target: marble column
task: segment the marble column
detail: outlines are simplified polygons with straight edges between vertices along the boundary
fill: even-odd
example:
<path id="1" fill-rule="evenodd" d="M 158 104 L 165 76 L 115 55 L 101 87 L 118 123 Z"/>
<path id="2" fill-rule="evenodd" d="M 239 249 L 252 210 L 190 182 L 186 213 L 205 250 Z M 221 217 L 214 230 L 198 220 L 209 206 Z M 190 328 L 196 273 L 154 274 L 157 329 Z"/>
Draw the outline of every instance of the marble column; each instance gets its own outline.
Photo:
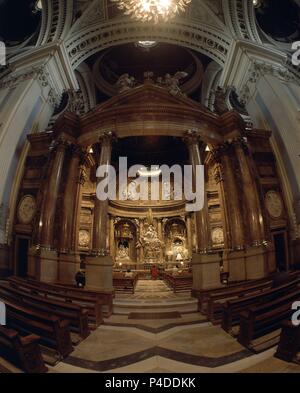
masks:
<path id="1" fill-rule="evenodd" d="M 53 237 L 55 218 L 59 188 L 61 183 L 62 173 L 65 156 L 65 150 L 67 145 L 64 140 L 58 140 L 53 147 L 54 151 L 54 158 L 51 165 L 50 174 L 46 180 L 47 184 L 44 190 L 43 200 L 39 224 L 40 231 L 39 232 L 39 243 L 41 247 L 46 248 L 53 248 Z"/>
<path id="2" fill-rule="evenodd" d="M 82 156 L 82 152 L 81 148 L 75 145 L 71 145 L 69 150 L 71 155 L 67 175 L 67 179 L 64 192 L 62 218 L 60 240 L 61 238 L 59 259 L 58 266 L 58 281 L 62 283 L 75 284 L 75 276 L 80 267 L 80 255 L 76 251 L 75 247 L 74 236 L 78 237 L 78 233 L 74 235 L 74 231 L 76 227 L 76 221 L 77 217 L 76 214 L 78 206 L 77 201 L 78 192 L 81 187 L 80 181 L 78 181 L 80 170 L 80 163 Z"/>
<path id="3" fill-rule="evenodd" d="M 66 149 L 67 143 L 64 139 L 60 138 L 51 145 L 51 153 L 53 157 L 51 161 L 50 168 L 43 192 L 42 204 L 41 208 L 40 217 L 38 224 L 38 246 L 29 250 L 28 258 L 29 264 L 28 275 L 45 282 L 56 282 L 58 278 L 57 250 L 54 249 L 54 228 L 57 204 L 58 195 L 61 182 Z"/>
<path id="4" fill-rule="evenodd" d="M 206 190 L 204 190 L 204 206 L 202 210 L 195 212 L 195 217 L 197 232 L 197 251 L 201 253 L 206 253 L 211 247 L 211 243 L 209 233 L 208 208 Z M 187 146 L 189 151 L 190 163 L 193 168 L 193 175 L 195 176 L 197 166 L 202 165 L 201 156 L 200 158 L 199 141 L 200 143 L 199 137 L 196 132 L 189 131 L 184 135 L 184 140 Z M 196 179 L 194 177 L 193 181 Z"/>
<path id="5" fill-rule="evenodd" d="M 160 260 L 159 262 L 163 263 L 164 261 L 164 243 L 162 227 L 162 221 L 161 219 L 157 219 L 157 225 L 158 237 L 162 242 L 162 247 L 160 249 Z"/>
<path id="6" fill-rule="evenodd" d="M 86 259 L 86 286 L 91 289 L 106 291 L 113 291 L 112 272 L 113 265 L 112 258 L 109 254 L 107 249 L 108 221 L 108 208 L 109 200 L 101 201 L 96 196 L 94 210 L 93 230 L 92 249 L 91 256 Z M 101 166 L 105 165 L 109 166 L 111 161 L 112 143 L 115 135 L 111 132 L 104 132 L 99 139 L 101 146 L 101 151 L 98 165 Z M 104 179 L 98 178 L 97 180 L 97 184 Z"/>
<path id="7" fill-rule="evenodd" d="M 249 157 L 248 148 L 245 141 L 241 138 L 234 141 L 234 147 L 236 155 L 238 166 L 240 171 L 243 191 L 244 202 L 247 209 L 247 215 L 248 219 L 247 226 L 249 230 L 250 236 L 251 246 L 256 246 L 261 245 L 264 240 L 265 240 L 263 226 L 264 228 L 264 223 L 258 192 L 257 185 L 255 180 L 255 176 L 251 169 L 249 161 Z"/>
<path id="8" fill-rule="evenodd" d="M 202 210 L 194 212 L 196 231 L 196 251 L 192 256 L 193 284 L 193 292 L 196 293 L 201 290 L 220 287 L 220 259 L 219 255 L 211 251 L 211 237 L 209 231 L 209 226 L 208 207 L 206 191 L 204 189 L 204 206 Z M 188 147 L 191 165 L 193 166 L 193 172 L 195 173 L 196 165 L 201 165 L 201 162 L 199 146 L 199 138 L 197 133 L 193 131 L 189 131 L 185 135 L 184 139 Z"/>
<path id="9" fill-rule="evenodd" d="M 114 262 L 115 259 L 115 243 L 114 226 L 114 218 L 112 215 L 109 220 L 109 224 L 110 232 L 109 236 L 110 248 L 110 255 L 112 258 Z"/>
<path id="10" fill-rule="evenodd" d="M 109 203 L 108 199 L 104 201 L 100 201 L 96 196 L 95 201 L 94 211 L 93 230 L 93 242 L 92 251 L 94 255 L 107 255 L 107 245 L 106 241 L 107 235 L 108 205 Z M 109 166 L 111 161 L 112 142 L 113 138 L 113 134 L 109 133 L 105 133 L 100 138 L 101 148 L 101 152 L 99 161 L 98 166 Z M 100 183 L 103 179 L 98 177 L 97 182 Z"/>
<path id="11" fill-rule="evenodd" d="M 186 218 L 187 237 L 188 246 L 189 256 L 190 259 L 192 257 L 193 247 L 192 230 L 191 215 L 187 215 Z"/>
<path id="12" fill-rule="evenodd" d="M 61 223 L 60 252 L 65 253 L 71 251 L 73 247 L 72 243 L 73 231 L 73 226 L 75 215 L 75 209 L 77 189 L 79 185 L 78 182 L 78 176 L 80 160 L 81 153 L 81 149 L 77 146 L 71 144 L 70 149 L 71 157 L 67 174 L 67 179 L 65 188 L 64 192 L 63 203 L 62 222 Z"/>
<path id="13" fill-rule="evenodd" d="M 255 174 L 251 167 L 250 161 L 251 157 L 246 143 L 243 138 L 238 138 L 233 141 L 234 149 L 242 183 L 242 195 L 245 207 L 246 207 L 245 215 L 246 223 L 249 233 L 249 244 L 246 251 L 245 265 L 246 277 L 248 279 L 258 279 L 267 276 L 269 272 L 269 261 L 272 256 L 265 243 L 266 237 L 264 229 L 264 220 L 259 195 L 258 185 L 256 182 Z"/>
<path id="14" fill-rule="evenodd" d="M 214 159 L 218 166 L 217 182 L 219 183 L 221 191 L 224 212 L 225 224 L 224 232 L 227 243 L 224 247 L 233 250 L 241 250 L 244 248 L 245 242 L 244 226 L 243 221 L 242 208 L 239 189 L 238 190 L 237 178 L 234 172 L 233 164 L 231 160 L 232 152 L 230 145 L 225 143 L 225 144 L 216 147 L 212 152 Z"/>

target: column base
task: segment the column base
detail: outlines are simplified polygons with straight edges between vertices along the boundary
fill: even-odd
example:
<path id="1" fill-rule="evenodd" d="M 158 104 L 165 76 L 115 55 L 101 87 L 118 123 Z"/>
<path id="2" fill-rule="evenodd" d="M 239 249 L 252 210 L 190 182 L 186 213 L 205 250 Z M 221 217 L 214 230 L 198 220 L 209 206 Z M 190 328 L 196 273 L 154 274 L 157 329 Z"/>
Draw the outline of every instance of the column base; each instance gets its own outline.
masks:
<path id="1" fill-rule="evenodd" d="M 203 254 L 193 253 L 192 261 L 193 283 L 193 292 L 210 289 L 219 288 L 223 287 L 220 280 L 220 267 L 221 257 L 217 254 Z"/>
<path id="2" fill-rule="evenodd" d="M 271 273 L 276 270 L 276 266 L 274 266 L 274 249 L 261 246 L 246 249 L 244 250 L 230 252 L 227 256 L 227 261 L 229 269 L 229 282 L 235 282 L 265 278 Z M 193 281 L 193 292 L 196 293 L 201 290 L 214 289 L 224 287 L 220 281 L 220 266 L 221 258 L 219 254 L 200 254 L 194 253 L 192 259 Z"/>
<path id="3" fill-rule="evenodd" d="M 272 272 L 276 271 L 276 267 L 274 249 L 270 247 L 259 246 L 257 247 L 252 247 L 245 250 L 231 252 L 228 256 L 229 270 L 229 282 L 235 282 L 247 280 L 251 280 L 258 279 L 266 277 Z"/>
<path id="4" fill-rule="evenodd" d="M 259 247 L 255 247 L 247 249 L 245 255 L 246 276 L 246 280 L 251 280 L 265 278 L 268 274 L 268 252 L 266 248 L 261 246 L 257 246 Z"/>
<path id="5" fill-rule="evenodd" d="M 38 249 L 36 247 L 32 247 L 29 251 L 28 256 L 28 276 L 37 280 L 45 282 L 53 283 L 57 282 L 58 276 L 58 271 L 57 250 L 50 250 L 42 248 Z"/>
<path id="6" fill-rule="evenodd" d="M 78 254 L 60 254 L 58 260 L 58 282 L 64 284 L 70 284 L 75 285 L 76 283 L 75 276 L 78 271 L 79 271 L 80 267 L 80 255 Z"/>
<path id="7" fill-rule="evenodd" d="M 86 289 L 101 291 L 113 291 L 113 264 L 111 256 L 90 256 L 85 259 L 86 286 Z"/>

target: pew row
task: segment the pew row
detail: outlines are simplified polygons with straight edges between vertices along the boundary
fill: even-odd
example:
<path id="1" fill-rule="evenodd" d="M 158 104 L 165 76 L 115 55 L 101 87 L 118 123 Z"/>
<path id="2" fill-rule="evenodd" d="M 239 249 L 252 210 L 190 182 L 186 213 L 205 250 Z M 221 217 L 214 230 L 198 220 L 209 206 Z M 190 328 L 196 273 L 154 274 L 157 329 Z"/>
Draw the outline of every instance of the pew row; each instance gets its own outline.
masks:
<path id="1" fill-rule="evenodd" d="M 163 272 L 159 274 L 161 277 L 173 291 L 174 293 L 179 292 L 190 290 L 192 289 L 192 284 L 193 280 L 192 275 L 191 273 L 180 273 L 176 275 L 173 275 L 167 272 Z"/>
<path id="2" fill-rule="evenodd" d="M 297 288 L 300 283 L 300 278 L 296 278 L 296 279 L 275 288 L 268 289 L 260 293 L 231 300 L 226 301 L 226 302 L 223 306 L 222 324 L 222 328 L 229 333 L 233 333 L 233 327 L 240 323 L 240 313 L 246 310 L 252 306 L 257 306 L 266 302 L 270 301 L 275 300 L 293 291 Z"/>
<path id="3" fill-rule="evenodd" d="M 256 352 L 259 352 L 268 348 L 276 344 L 279 338 L 279 332 L 277 332 L 280 328 L 284 320 L 291 318 L 292 312 L 292 303 L 299 300 L 300 292 L 300 288 L 297 289 L 273 301 L 267 302 L 262 305 L 251 307 L 246 311 L 243 311 L 240 315 L 240 328 L 238 338 L 238 342 L 242 345 Z"/>
<path id="4" fill-rule="evenodd" d="M 38 296 L 5 284 L 0 283 L 0 297 L 31 307 L 35 310 L 49 313 L 70 321 L 70 328 L 74 333 L 78 334 L 81 339 L 85 339 L 91 333 L 88 324 L 88 311 L 79 305 L 55 300 L 45 297 Z"/>
<path id="5" fill-rule="evenodd" d="M 89 303 L 92 299 L 102 306 L 102 312 L 103 316 L 108 317 L 112 314 L 113 310 L 113 301 L 114 293 L 110 291 L 94 291 L 83 288 L 78 288 L 72 285 L 68 284 L 63 284 L 59 283 L 55 284 L 42 282 L 36 280 L 20 278 L 19 277 L 12 276 L 8 279 L 16 282 L 25 283 L 39 287 L 39 288 L 51 291 L 55 291 L 57 294 L 61 294 L 70 299 L 71 302 L 74 297 L 75 302 L 79 299 L 85 300 Z"/>
<path id="6" fill-rule="evenodd" d="M 132 277 L 126 277 L 124 272 L 114 272 L 113 275 L 113 286 L 116 292 L 130 293 L 134 294 L 138 278 L 138 274 L 137 273 L 133 273 Z"/>
<path id="7" fill-rule="evenodd" d="M 102 303 L 100 299 L 96 296 L 92 297 L 84 293 L 80 293 L 74 292 L 59 286 L 37 282 L 30 280 L 26 280 L 16 277 L 9 277 L 8 281 L 11 287 L 15 288 L 20 290 L 40 297 L 63 302 L 80 306 L 88 311 L 88 320 L 92 327 L 96 327 L 100 325 L 103 321 L 102 312 Z"/>
<path id="8" fill-rule="evenodd" d="M 48 370 L 44 363 L 39 345 L 40 337 L 36 335 L 32 334 L 23 337 L 15 330 L 0 326 L 0 355 L 6 359 L 15 366 L 23 371 L 27 373 L 44 373 Z"/>
<path id="9" fill-rule="evenodd" d="M 69 326 L 69 321 L 65 319 L 62 319 L 54 315 L 50 315 L 44 312 L 37 311 L 30 307 L 14 303 L 14 302 L 4 299 L 6 306 L 7 327 L 15 330 L 22 335 L 35 334 L 40 337 L 40 344 L 52 350 L 57 358 L 57 360 L 67 357 L 73 350 Z"/>

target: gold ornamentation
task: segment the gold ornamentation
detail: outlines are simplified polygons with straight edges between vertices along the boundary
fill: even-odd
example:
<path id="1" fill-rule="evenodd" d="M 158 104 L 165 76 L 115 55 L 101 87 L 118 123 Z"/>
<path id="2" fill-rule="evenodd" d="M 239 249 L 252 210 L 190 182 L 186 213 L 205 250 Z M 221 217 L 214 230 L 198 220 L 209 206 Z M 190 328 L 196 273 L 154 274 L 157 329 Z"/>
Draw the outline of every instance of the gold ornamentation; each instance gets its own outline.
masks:
<path id="1" fill-rule="evenodd" d="M 90 235 L 89 231 L 85 230 L 80 230 L 79 233 L 79 246 L 82 247 L 88 247 L 90 242 Z"/>
<path id="2" fill-rule="evenodd" d="M 214 228 L 211 233 L 212 241 L 214 245 L 220 245 L 224 244 L 224 233 L 222 228 L 218 227 L 219 228 Z"/>
<path id="3" fill-rule="evenodd" d="M 271 190 L 270 192 L 269 190 L 265 196 L 265 203 L 267 210 L 269 214 L 272 218 L 279 218 L 282 216 L 283 210 L 283 204 L 282 199 L 280 195 L 277 191 Z"/>
<path id="4" fill-rule="evenodd" d="M 36 213 L 37 207 L 35 198 L 31 195 L 24 195 L 19 204 L 18 211 L 18 219 L 20 223 L 25 224 L 30 224 L 32 221 Z"/>

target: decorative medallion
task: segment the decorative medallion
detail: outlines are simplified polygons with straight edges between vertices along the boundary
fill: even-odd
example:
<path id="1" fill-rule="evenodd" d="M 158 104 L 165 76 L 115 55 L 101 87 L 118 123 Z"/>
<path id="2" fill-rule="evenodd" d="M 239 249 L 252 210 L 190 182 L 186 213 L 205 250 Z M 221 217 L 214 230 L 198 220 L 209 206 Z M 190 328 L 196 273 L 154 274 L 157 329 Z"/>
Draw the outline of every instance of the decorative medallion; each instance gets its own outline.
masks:
<path id="1" fill-rule="evenodd" d="M 85 230 L 80 230 L 79 233 L 79 246 L 82 247 L 88 247 L 90 243 L 90 235 L 89 231 Z"/>
<path id="2" fill-rule="evenodd" d="M 30 195 L 25 195 L 21 200 L 18 207 L 17 216 L 20 223 L 25 224 L 30 224 L 32 221 L 36 213 L 37 207 L 36 201 L 34 196 Z"/>
<path id="3" fill-rule="evenodd" d="M 268 191 L 265 196 L 265 205 L 267 210 L 269 214 L 272 218 L 278 218 L 282 216 L 283 210 L 283 204 L 281 196 L 277 191 L 271 190 L 273 191 Z"/>
<path id="4" fill-rule="evenodd" d="M 224 243 L 224 233 L 222 228 L 218 227 L 219 228 L 214 228 L 211 233 L 211 234 L 213 245 L 220 245 Z"/>

